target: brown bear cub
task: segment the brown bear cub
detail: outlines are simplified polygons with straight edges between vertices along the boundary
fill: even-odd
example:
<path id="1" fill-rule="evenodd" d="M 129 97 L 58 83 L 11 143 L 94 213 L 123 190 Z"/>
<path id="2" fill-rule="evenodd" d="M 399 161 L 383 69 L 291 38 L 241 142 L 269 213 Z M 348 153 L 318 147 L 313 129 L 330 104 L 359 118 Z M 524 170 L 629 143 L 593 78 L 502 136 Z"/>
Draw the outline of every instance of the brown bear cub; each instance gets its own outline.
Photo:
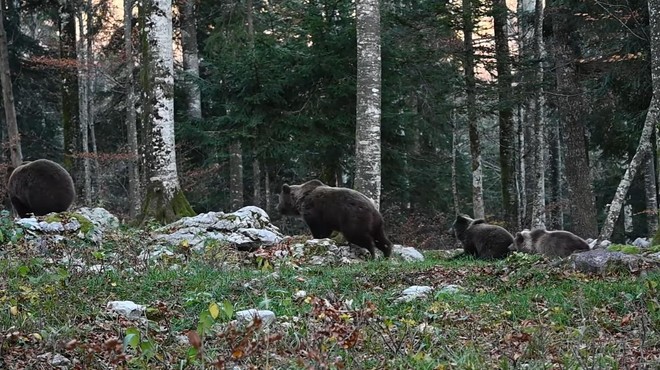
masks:
<path id="1" fill-rule="evenodd" d="M 279 198 L 278 210 L 282 215 L 300 216 L 308 226 L 314 238 L 328 238 L 334 230 L 342 233 L 347 241 L 368 250 L 373 258 L 375 258 L 375 248 L 381 250 L 386 258 L 390 256 L 392 251 L 392 244 L 385 235 L 383 219 L 380 213 L 376 208 L 373 201 L 359 192 L 348 188 L 330 187 L 317 180 L 312 180 L 300 185 L 293 185 L 283 184 Z"/>
<path id="2" fill-rule="evenodd" d="M 516 234 L 514 245 L 512 249 L 523 252 L 541 254 L 550 257 L 566 257 L 577 251 L 584 251 L 590 249 L 588 243 L 581 238 L 570 232 L 566 231 L 548 231 L 541 229 L 535 229 L 531 231 L 526 229 Z"/>
<path id="3" fill-rule="evenodd" d="M 41 159 L 30 162 L 26 162 L 14 169 L 10 168 L 8 172 L 8 194 L 14 209 L 22 219 L 30 214 L 41 216 L 49 213 L 66 211 L 72 205 L 75 195 L 75 188 L 71 176 L 61 165 L 46 159 Z"/>
<path id="4" fill-rule="evenodd" d="M 513 237 L 509 232 L 500 226 L 488 224 L 482 219 L 473 219 L 464 215 L 457 215 L 456 219 L 452 227 L 454 234 L 463 246 L 465 253 L 481 259 L 494 259 L 505 258 L 510 252 L 509 248 L 514 242 Z"/>

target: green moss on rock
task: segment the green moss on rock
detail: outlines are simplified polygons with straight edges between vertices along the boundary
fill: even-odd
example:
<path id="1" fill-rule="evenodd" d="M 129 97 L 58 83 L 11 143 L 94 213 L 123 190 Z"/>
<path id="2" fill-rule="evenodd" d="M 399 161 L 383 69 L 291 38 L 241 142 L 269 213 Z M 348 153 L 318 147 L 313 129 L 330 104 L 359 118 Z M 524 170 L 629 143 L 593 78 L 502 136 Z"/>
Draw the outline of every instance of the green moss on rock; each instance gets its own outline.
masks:
<path id="1" fill-rule="evenodd" d="M 640 254 L 641 252 L 640 248 L 636 246 L 631 245 L 613 244 L 606 248 L 610 251 L 616 251 L 621 252 L 627 254 Z"/>
<path id="2" fill-rule="evenodd" d="M 81 231 L 86 234 L 94 229 L 94 225 L 91 220 L 80 214 L 79 213 L 66 211 L 66 212 L 55 213 L 51 213 L 43 217 L 45 222 L 54 223 L 56 222 L 65 223 L 74 218 L 81 226 L 80 232 Z"/>

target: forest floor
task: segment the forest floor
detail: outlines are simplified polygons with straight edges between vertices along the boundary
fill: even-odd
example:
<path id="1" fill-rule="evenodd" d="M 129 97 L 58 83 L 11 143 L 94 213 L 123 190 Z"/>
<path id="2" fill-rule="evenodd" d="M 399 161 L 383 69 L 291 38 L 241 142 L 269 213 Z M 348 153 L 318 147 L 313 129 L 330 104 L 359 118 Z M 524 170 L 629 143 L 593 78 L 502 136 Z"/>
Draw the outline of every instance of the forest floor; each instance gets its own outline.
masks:
<path id="1" fill-rule="evenodd" d="M 586 275 L 533 256 L 516 254 L 504 261 L 488 262 L 463 258 L 447 260 L 428 250 L 424 262 L 405 262 L 395 259 L 336 266 L 311 266 L 285 259 L 270 262 L 267 257 L 249 257 L 230 268 L 231 252 L 216 245 L 202 254 L 190 253 L 185 260 L 138 266 L 137 257 L 144 236 L 135 231 L 104 242 L 103 247 L 70 245 L 60 252 L 102 266 L 108 255 L 120 252 L 126 266 L 106 270 L 66 268 L 22 247 L 20 243 L 0 247 L 0 369 L 194 369 L 217 368 L 246 369 L 485 369 L 541 368 L 582 369 L 647 369 L 660 367 L 660 271 L 613 272 L 603 276 Z M 129 300 L 148 307 L 142 317 L 132 320 L 107 311 L 108 301 Z M 277 317 L 271 324 L 258 320 L 244 326 L 235 322 L 235 311 L 252 308 L 271 310 Z M 434 287 L 433 292 L 409 302 L 396 300 L 404 289 L 414 285 Z M 458 285 L 458 290 L 441 290 L 448 285 Z"/>

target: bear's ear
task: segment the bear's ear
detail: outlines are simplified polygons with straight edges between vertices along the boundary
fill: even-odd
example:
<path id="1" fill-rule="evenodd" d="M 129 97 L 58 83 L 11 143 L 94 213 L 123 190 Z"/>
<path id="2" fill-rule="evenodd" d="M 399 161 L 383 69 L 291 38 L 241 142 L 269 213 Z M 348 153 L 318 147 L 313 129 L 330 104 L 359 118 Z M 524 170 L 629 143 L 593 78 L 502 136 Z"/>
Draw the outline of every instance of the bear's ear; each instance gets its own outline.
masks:
<path id="1" fill-rule="evenodd" d="M 515 242 L 519 244 L 522 244 L 524 241 L 524 237 L 522 233 L 521 232 L 517 232 L 515 236 Z"/>
<path id="2" fill-rule="evenodd" d="M 480 224 L 484 224 L 487 222 L 483 219 L 475 219 L 472 223 L 472 225 Z"/>
<path id="3" fill-rule="evenodd" d="M 289 185 L 288 184 L 284 184 L 282 187 L 282 193 L 285 194 L 290 194 L 291 189 Z"/>

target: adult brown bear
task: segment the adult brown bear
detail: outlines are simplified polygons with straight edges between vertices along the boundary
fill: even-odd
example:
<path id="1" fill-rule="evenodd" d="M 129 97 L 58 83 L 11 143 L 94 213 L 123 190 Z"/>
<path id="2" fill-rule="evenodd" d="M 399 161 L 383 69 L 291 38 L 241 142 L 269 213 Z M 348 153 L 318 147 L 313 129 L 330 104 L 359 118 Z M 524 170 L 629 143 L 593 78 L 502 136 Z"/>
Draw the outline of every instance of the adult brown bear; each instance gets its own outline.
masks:
<path id="1" fill-rule="evenodd" d="M 382 216 L 375 206 L 373 201 L 364 195 L 352 189 L 327 186 L 318 180 L 312 180 L 300 185 L 283 184 L 279 199 L 278 210 L 282 215 L 301 216 L 310 229 L 314 238 L 325 238 L 330 237 L 333 231 L 340 231 L 348 241 L 368 250 L 373 258 L 375 258 L 375 248 L 381 250 L 386 258 L 391 255 L 392 244 L 385 235 Z"/>
<path id="2" fill-rule="evenodd" d="M 75 188 L 70 174 L 60 165 L 47 159 L 39 159 L 31 162 L 26 162 L 14 169 L 10 168 L 8 172 L 8 194 L 13 207 L 20 217 L 27 217 L 30 213 L 39 216 L 54 212 L 66 211 L 73 202 L 75 195 Z"/>
<path id="3" fill-rule="evenodd" d="M 591 249 L 585 240 L 568 231 L 548 231 L 541 229 L 528 230 L 526 229 L 516 234 L 513 250 L 534 254 L 535 253 L 544 255 L 548 257 L 566 257 L 577 251 L 585 251 Z"/>
<path id="4" fill-rule="evenodd" d="M 483 259 L 488 259 L 505 258 L 510 253 L 509 248 L 514 242 L 513 236 L 506 230 L 500 226 L 488 224 L 482 219 L 473 219 L 464 215 L 457 215 L 456 219 L 452 227 L 452 231 L 463 246 L 465 253 Z"/>

